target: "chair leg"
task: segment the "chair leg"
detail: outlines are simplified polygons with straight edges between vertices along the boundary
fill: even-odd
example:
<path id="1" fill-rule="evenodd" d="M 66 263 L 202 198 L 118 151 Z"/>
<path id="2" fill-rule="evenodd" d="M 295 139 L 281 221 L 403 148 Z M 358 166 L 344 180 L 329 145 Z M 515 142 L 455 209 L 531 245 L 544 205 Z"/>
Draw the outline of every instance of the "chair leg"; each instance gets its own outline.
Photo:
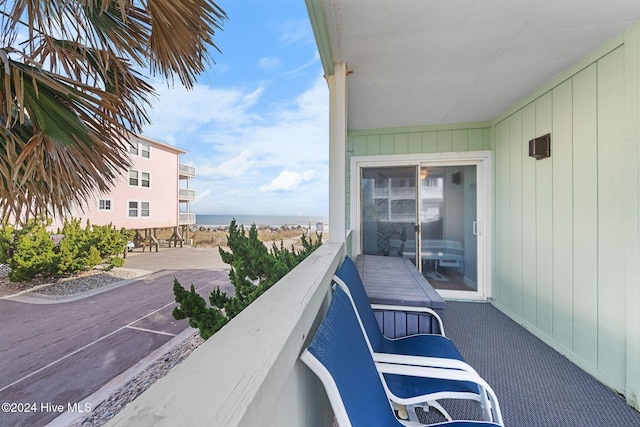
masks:
<path id="1" fill-rule="evenodd" d="M 484 414 L 484 421 L 495 422 L 496 420 L 494 413 L 494 409 L 492 404 L 485 390 L 481 390 L 480 395 L 481 399 L 480 399 L 479 403 Z"/>

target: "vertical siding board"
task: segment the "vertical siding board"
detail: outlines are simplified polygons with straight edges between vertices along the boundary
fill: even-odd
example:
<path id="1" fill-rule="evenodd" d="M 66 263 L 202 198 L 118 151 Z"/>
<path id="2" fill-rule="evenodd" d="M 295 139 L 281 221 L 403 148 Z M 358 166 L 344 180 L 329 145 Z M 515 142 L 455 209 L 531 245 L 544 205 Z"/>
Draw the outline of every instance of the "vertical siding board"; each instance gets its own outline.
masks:
<path id="1" fill-rule="evenodd" d="M 573 296 L 574 317 L 573 350 L 575 354 L 590 365 L 595 367 L 597 363 L 597 345 L 598 337 L 597 318 L 598 256 L 597 252 L 598 242 L 597 228 L 598 220 L 598 194 L 597 121 L 596 66 L 592 65 L 573 77 L 573 202 L 574 206 L 573 219 L 573 245 L 574 249 L 573 270 L 574 289 Z"/>
<path id="2" fill-rule="evenodd" d="M 552 203 L 553 192 L 552 183 L 552 166 L 554 158 L 553 157 L 538 161 L 533 160 L 536 165 L 536 217 L 537 283 L 537 295 L 538 299 L 537 312 L 537 325 L 540 330 L 552 337 L 552 255 L 553 251 L 552 240 Z M 549 92 L 536 100 L 536 136 L 543 135 L 552 131 L 552 94 Z"/>
<path id="3" fill-rule="evenodd" d="M 492 144 L 491 137 L 491 129 L 489 128 L 486 129 L 485 128 L 483 134 L 484 138 L 484 149 L 486 150 L 490 150 L 493 148 L 491 144 Z"/>
<path id="4" fill-rule="evenodd" d="M 562 346 L 567 349 L 572 350 L 573 316 L 573 241 L 572 224 L 573 220 L 572 151 L 572 84 L 569 80 L 553 90 L 553 127 L 552 134 L 553 178 L 553 284 L 553 338 Z"/>
<path id="5" fill-rule="evenodd" d="M 445 131 L 437 131 L 437 152 L 451 152 L 453 147 L 453 132 L 449 130 Z"/>
<path id="6" fill-rule="evenodd" d="M 408 135 L 408 153 L 421 153 L 423 148 L 422 133 L 420 132 L 413 132 Z"/>
<path id="7" fill-rule="evenodd" d="M 452 134 L 452 151 L 457 152 L 464 151 L 468 151 L 468 130 L 454 130 Z"/>
<path id="8" fill-rule="evenodd" d="M 626 247 L 626 294 L 627 320 L 626 387 L 625 387 L 627 403 L 640 410 L 640 312 L 637 308 L 640 300 L 640 263 L 636 261 L 640 259 L 640 145 L 639 141 L 640 135 L 640 23 L 626 30 L 625 38 L 625 79 L 626 89 L 625 116 L 625 166 L 627 191 L 626 226 L 628 239 Z"/>
<path id="9" fill-rule="evenodd" d="M 380 135 L 380 154 L 385 155 L 395 154 L 394 153 L 394 134 L 382 134 L 384 135 Z"/>
<path id="10" fill-rule="evenodd" d="M 536 286 L 537 270 L 536 231 L 537 227 L 536 220 L 536 161 L 528 156 L 528 150 L 522 150 L 522 190 L 523 246 L 523 318 L 533 325 L 537 324 L 537 291 Z M 522 136 L 524 141 L 528 141 L 536 136 L 535 122 L 536 114 L 534 104 L 528 104 L 522 111 Z"/>
<path id="11" fill-rule="evenodd" d="M 624 302 L 625 284 L 624 244 L 626 231 L 624 226 L 625 196 L 624 172 L 622 167 L 624 155 L 624 104 L 625 100 L 624 81 L 624 57 L 622 49 L 617 49 L 598 61 L 598 165 L 598 216 L 598 258 L 599 262 L 598 277 L 598 326 L 599 330 L 598 357 L 598 368 L 618 386 L 624 389 L 625 371 L 626 331 L 625 327 L 626 315 L 626 307 Z"/>
<path id="12" fill-rule="evenodd" d="M 489 148 L 485 148 L 485 144 L 484 140 L 485 138 L 484 129 L 468 129 L 468 151 L 480 151 Z"/>
<path id="13" fill-rule="evenodd" d="M 408 141 L 409 141 L 407 133 L 400 133 L 394 135 L 394 153 L 397 154 L 406 154 L 409 152 L 408 149 Z"/>
<path id="14" fill-rule="evenodd" d="M 506 306 L 510 306 L 511 292 L 510 294 L 511 279 L 510 275 L 511 271 L 511 250 L 510 245 L 511 233 L 511 202 L 510 197 L 511 193 L 510 180 L 511 176 L 510 165 L 511 158 L 510 156 L 511 134 L 511 118 L 505 120 L 501 128 L 500 145 L 501 156 L 500 161 L 500 165 L 501 175 L 499 183 L 501 195 L 501 202 L 499 208 L 501 212 L 501 231 L 500 242 L 501 250 L 500 265 L 501 287 L 500 293 L 501 299 Z"/>
<path id="15" fill-rule="evenodd" d="M 438 147 L 437 132 L 433 131 L 428 132 L 423 132 L 423 153 L 434 153 L 438 151 Z"/>
<path id="16" fill-rule="evenodd" d="M 364 155 L 368 154 L 369 150 L 369 144 L 368 137 L 364 136 L 357 136 L 353 138 L 353 154 L 357 156 L 360 155 Z"/>
<path id="17" fill-rule="evenodd" d="M 510 236 L 511 240 L 510 244 L 511 264 L 511 308 L 514 313 L 520 316 L 522 315 L 523 303 L 522 299 L 523 291 L 523 277 L 522 272 L 523 260 L 522 255 L 523 251 L 522 242 L 523 223 L 522 222 L 522 152 L 524 145 L 522 138 L 522 114 L 520 110 L 511 117 L 511 128 L 510 135 L 511 139 L 510 154 L 510 188 L 511 192 L 510 197 L 511 201 Z"/>
<path id="18" fill-rule="evenodd" d="M 382 154 L 381 141 L 381 135 L 370 135 L 366 137 L 366 152 L 363 154 L 370 155 L 378 155 Z"/>
<path id="19" fill-rule="evenodd" d="M 499 123 L 495 126 L 494 157 L 494 172 L 494 199 L 493 203 L 494 221 L 493 252 L 494 256 L 492 269 L 493 273 L 492 295 L 495 300 L 499 301 L 503 305 L 508 306 L 508 302 L 504 302 L 501 291 L 503 279 L 501 275 L 501 262 L 503 250 L 501 245 L 502 241 L 501 237 L 502 233 L 502 212 L 500 208 L 503 198 L 501 191 L 501 186 L 497 184 L 501 181 L 502 173 L 501 169 L 502 145 L 500 140 L 502 133 L 501 131 L 504 121 Z"/>

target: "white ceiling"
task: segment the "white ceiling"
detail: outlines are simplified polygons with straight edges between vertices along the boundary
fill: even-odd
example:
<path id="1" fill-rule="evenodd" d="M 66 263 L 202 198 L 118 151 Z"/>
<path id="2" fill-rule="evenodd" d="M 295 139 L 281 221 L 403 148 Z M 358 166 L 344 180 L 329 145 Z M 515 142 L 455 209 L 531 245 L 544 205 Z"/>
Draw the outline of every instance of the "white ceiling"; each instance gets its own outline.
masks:
<path id="1" fill-rule="evenodd" d="M 336 63 L 345 62 L 352 73 L 349 77 L 349 129 L 361 129 L 484 121 L 493 119 L 515 103 L 640 18 L 640 0 L 331 0 L 323 0 L 333 57 Z"/>

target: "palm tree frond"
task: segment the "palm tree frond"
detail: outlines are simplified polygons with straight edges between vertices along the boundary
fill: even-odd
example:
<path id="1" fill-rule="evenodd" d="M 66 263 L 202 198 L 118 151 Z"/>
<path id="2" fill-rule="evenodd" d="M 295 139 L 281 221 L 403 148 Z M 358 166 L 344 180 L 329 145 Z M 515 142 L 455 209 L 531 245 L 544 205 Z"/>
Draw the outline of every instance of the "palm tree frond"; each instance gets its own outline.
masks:
<path id="1" fill-rule="evenodd" d="M 192 88 L 196 78 L 204 69 L 210 58 L 207 47 L 211 46 L 219 51 L 212 38 L 216 30 L 221 30 L 223 23 L 227 18 L 226 14 L 213 2 L 206 0 L 148 0 L 146 6 L 152 21 L 152 33 L 150 41 L 151 57 L 151 73 L 161 73 L 168 76 L 177 75 L 184 86 L 188 88 Z"/>
<path id="2" fill-rule="evenodd" d="M 216 31 L 221 30 L 227 15 L 213 0 L 13 0 L 3 3 L 0 19 L 0 153 L 0 210 L 5 221 L 13 213 L 15 218 L 48 210 L 63 214 L 98 192 L 107 191 L 129 166 L 127 146 L 131 133 L 138 133 L 149 120 L 147 109 L 155 93 L 148 81 L 135 67 L 148 68 L 153 76 L 161 75 L 172 80 L 177 77 L 186 88 L 192 88 L 198 76 L 212 59 L 209 52 L 212 48 L 220 52 L 213 40 Z"/>

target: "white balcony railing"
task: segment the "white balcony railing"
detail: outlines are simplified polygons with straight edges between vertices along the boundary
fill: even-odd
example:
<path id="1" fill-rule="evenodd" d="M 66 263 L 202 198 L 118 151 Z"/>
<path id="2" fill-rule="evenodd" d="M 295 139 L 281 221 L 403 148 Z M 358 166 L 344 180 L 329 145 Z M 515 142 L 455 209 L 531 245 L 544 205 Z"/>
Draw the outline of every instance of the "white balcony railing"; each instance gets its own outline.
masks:
<path id="1" fill-rule="evenodd" d="M 196 222 L 196 214 L 194 213 L 179 213 L 179 225 L 188 225 L 195 224 Z"/>
<path id="2" fill-rule="evenodd" d="M 196 194 L 195 190 L 190 189 L 186 189 L 180 188 L 179 191 L 179 200 L 184 201 L 191 201 L 195 200 L 195 196 Z"/>
<path id="3" fill-rule="evenodd" d="M 322 385 L 315 375 L 299 360 L 299 356 L 310 341 L 328 305 L 331 279 L 344 256 L 344 244 L 327 242 L 196 350 L 164 378 L 148 389 L 107 424 L 111 426 L 149 425 L 160 426 L 188 425 L 286 427 L 315 427 L 332 425 L 333 415 Z"/>
<path id="4" fill-rule="evenodd" d="M 179 164 L 179 173 L 181 177 L 193 177 L 196 175 L 196 171 L 195 167 L 184 164 Z"/>

